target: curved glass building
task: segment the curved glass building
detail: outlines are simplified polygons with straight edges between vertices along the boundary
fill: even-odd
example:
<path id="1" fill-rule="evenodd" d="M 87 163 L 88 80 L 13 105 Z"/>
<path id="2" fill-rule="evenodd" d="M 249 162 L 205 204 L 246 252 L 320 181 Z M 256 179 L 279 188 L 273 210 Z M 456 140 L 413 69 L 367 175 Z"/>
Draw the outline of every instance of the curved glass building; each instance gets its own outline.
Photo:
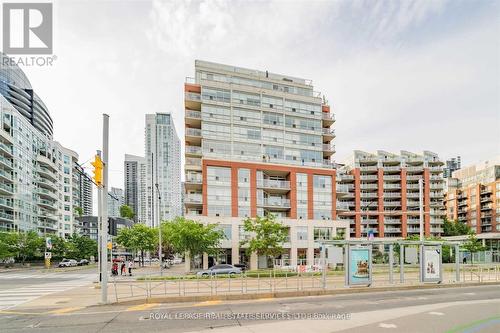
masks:
<path id="1" fill-rule="evenodd" d="M 77 153 L 64 147 L 53 139 L 53 121 L 46 106 L 36 94 L 24 72 L 17 66 L 4 66 L 11 63 L 3 60 L 7 55 L 1 54 L 0 68 L 0 231 L 20 231 L 35 230 L 42 234 L 55 234 L 65 237 L 74 233 L 74 207 L 82 207 L 80 185 L 80 173 L 76 171 L 78 157 Z"/>

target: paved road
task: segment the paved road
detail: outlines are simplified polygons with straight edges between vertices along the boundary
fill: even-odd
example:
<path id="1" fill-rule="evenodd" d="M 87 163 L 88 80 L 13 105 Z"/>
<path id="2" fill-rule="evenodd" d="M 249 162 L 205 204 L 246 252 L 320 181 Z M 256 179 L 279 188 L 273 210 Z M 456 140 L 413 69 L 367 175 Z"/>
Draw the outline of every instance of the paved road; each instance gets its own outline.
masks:
<path id="1" fill-rule="evenodd" d="M 29 270 L 0 273 L 0 310 L 6 310 L 50 294 L 68 290 L 91 283 L 96 277 L 96 268 L 82 268 L 84 269 L 74 270 L 68 269 L 68 271 L 47 272 L 43 270 Z"/>
<path id="2" fill-rule="evenodd" d="M 327 332 L 449 332 L 500 332 L 500 286 L 492 286 L 432 289 L 404 291 L 279 299 L 263 299 L 251 301 L 234 301 L 228 302 L 214 301 L 197 303 L 167 304 L 115 305 L 62 309 L 50 312 L 43 309 L 36 309 L 31 312 L 0 311 L 0 327 L 2 332 L 134 332 L 184 332 L 209 331 L 213 333 L 254 332 L 320 333 Z M 248 316 L 254 317 L 260 314 L 287 317 L 317 316 L 318 314 L 337 315 L 339 320 L 249 320 Z M 208 316 L 226 316 L 222 319 L 193 319 L 193 316 Z M 191 317 L 188 319 L 174 319 L 187 316 Z"/>

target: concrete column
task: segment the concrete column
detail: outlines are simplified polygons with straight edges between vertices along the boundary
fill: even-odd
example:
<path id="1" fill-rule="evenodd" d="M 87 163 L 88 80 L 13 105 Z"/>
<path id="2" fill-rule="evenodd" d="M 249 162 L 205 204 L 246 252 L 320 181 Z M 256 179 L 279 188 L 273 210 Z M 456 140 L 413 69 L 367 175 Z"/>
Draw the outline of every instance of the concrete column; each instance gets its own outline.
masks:
<path id="1" fill-rule="evenodd" d="M 314 263 L 314 226 L 311 224 L 309 224 L 308 227 L 308 240 L 307 242 L 308 244 L 306 256 L 308 266 L 309 265 L 313 265 Z"/>
<path id="2" fill-rule="evenodd" d="M 291 227 L 290 225 L 290 265 L 292 266 L 296 266 L 297 264 L 297 235 L 296 226 L 292 225 Z"/>
<path id="3" fill-rule="evenodd" d="M 204 270 L 208 269 L 208 255 L 207 253 L 203 253 L 203 268 Z"/>
<path id="4" fill-rule="evenodd" d="M 298 262 L 298 256 L 297 247 L 293 245 L 292 246 L 290 250 L 291 252 L 290 260 L 291 258 L 291 263 L 290 263 L 293 267 L 297 266 Z"/>
<path id="5" fill-rule="evenodd" d="M 190 268 L 191 260 L 190 254 L 191 253 L 187 252 L 185 254 L 185 267 L 184 269 L 185 273 L 186 273 L 190 272 Z"/>
<path id="6" fill-rule="evenodd" d="M 258 257 L 256 253 L 252 253 L 250 257 L 250 270 L 254 270 L 258 269 Z"/>
<path id="7" fill-rule="evenodd" d="M 239 247 L 235 246 L 234 247 L 234 243 L 231 250 L 232 260 L 232 264 L 238 264 L 240 263 L 239 256 Z"/>

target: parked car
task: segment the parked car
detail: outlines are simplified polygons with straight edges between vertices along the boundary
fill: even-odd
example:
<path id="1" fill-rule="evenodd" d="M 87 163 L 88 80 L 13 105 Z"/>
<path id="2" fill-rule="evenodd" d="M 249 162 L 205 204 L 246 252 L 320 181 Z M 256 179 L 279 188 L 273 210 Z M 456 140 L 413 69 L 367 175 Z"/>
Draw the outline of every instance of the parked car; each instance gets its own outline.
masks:
<path id="1" fill-rule="evenodd" d="M 204 270 L 197 273 L 198 276 L 204 276 L 222 274 L 232 274 L 230 275 L 237 274 L 241 274 L 242 272 L 241 268 L 236 267 L 232 265 L 226 264 L 218 264 L 220 265 L 215 265 L 211 267 L 207 270 Z"/>
<path id="2" fill-rule="evenodd" d="M 182 258 L 174 258 L 173 260 L 173 264 L 181 264 L 182 262 Z"/>
<path id="3" fill-rule="evenodd" d="M 73 267 L 78 265 L 77 261 L 73 259 L 64 259 L 59 263 L 58 267 Z"/>
<path id="4" fill-rule="evenodd" d="M 79 266 L 89 265 L 89 261 L 86 259 L 82 259 L 76 264 Z"/>
<path id="5" fill-rule="evenodd" d="M 247 265 L 245 264 L 239 263 L 241 264 L 235 264 L 232 266 L 239 268 L 244 272 L 247 270 Z"/>

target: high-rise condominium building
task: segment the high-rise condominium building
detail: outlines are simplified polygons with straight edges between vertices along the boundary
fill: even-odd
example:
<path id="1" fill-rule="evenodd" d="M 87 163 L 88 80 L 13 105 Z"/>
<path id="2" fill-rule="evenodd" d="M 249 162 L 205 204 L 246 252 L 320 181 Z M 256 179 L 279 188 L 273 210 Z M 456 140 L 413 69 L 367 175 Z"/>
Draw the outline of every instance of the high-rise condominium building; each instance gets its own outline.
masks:
<path id="1" fill-rule="evenodd" d="M 125 156 L 124 168 L 125 172 L 124 178 L 124 190 L 125 204 L 131 207 L 135 215 L 134 220 L 137 222 L 146 223 L 147 210 L 146 181 L 146 161 L 144 157 L 127 154 Z"/>
<path id="2" fill-rule="evenodd" d="M 420 154 L 403 151 L 398 155 L 382 151 L 373 154 L 361 151 L 354 151 L 352 158 L 339 171 L 337 193 L 345 193 L 338 203 L 337 210 L 340 219 L 349 223 L 351 237 L 366 237 L 372 234 L 376 237 L 406 237 L 410 235 L 418 235 L 420 231 L 419 204 L 419 179 L 423 179 L 424 234 L 428 236 L 433 235 L 439 235 L 443 232 L 442 225 L 445 212 L 443 204 L 443 190 L 444 184 L 442 162 L 436 154 L 426 151 Z"/>
<path id="3" fill-rule="evenodd" d="M 0 54 L 2 65 L 0 69 L 0 110 L 1 114 L 0 143 L 0 230 L 11 230 L 18 231 L 35 230 L 42 234 L 57 234 L 64 237 L 74 233 L 74 211 L 79 202 L 79 186 L 75 164 L 79 156 L 52 139 L 53 123 L 47 108 L 34 91 L 28 79 L 18 66 L 10 66 L 8 61 L 4 62 L 5 55 Z"/>
<path id="4" fill-rule="evenodd" d="M 108 199 L 108 217 L 120 217 L 120 207 L 125 204 L 124 192 L 123 189 L 112 187 L 111 186 L 111 191 L 109 191 L 107 201 Z"/>
<path id="5" fill-rule="evenodd" d="M 448 190 L 445 201 L 448 219 L 457 221 L 471 226 L 476 233 L 500 232 L 500 156 L 491 160 L 476 164 L 453 172 L 452 177 L 448 185 Z"/>
<path id="6" fill-rule="evenodd" d="M 146 178 L 147 218 L 147 224 L 151 226 L 157 226 L 159 220 L 169 220 L 182 215 L 181 198 L 180 152 L 181 150 L 180 141 L 175 128 L 172 116 L 168 113 L 146 114 L 145 142 Z"/>
<path id="7" fill-rule="evenodd" d="M 83 216 L 93 215 L 93 184 L 91 178 L 79 164 L 75 162 L 74 168 L 73 175 L 75 179 L 75 184 L 77 191 L 75 195 L 75 206 L 80 208 L 83 210 L 81 212 Z"/>
<path id="8" fill-rule="evenodd" d="M 290 237 L 280 258 L 294 265 L 300 262 L 312 264 L 315 258 L 319 256 L 319 246 L 316 240 L 329 239 L 350 227 L 348 223 L 336 221 L 335 171 L 331 158 L 335 151 L 332 141 L 336 134 L 331 127 L 335 120 L 330 108 L 314 90 L 310 81 L 295 77 L 201 61 L 195 61 L 195 78 L 185 83 L 185 140 L 186 144 L 185 191 L 184 203 L 186 216 L 204 223 L 218 223 L 228 239 L 222 242 L 223 253 L 216 260 L 220 263 L 236 263 L 250 261 L 250 267 L 267 266 L 267 258 L 254 255 L 247 259 L 244 249 L 240 249 L 239 242 L 246 237 L 242 224 L 245 218 L 275 214 L 289 229 Z M 215 258 L 203 258 L 205 266 Z"/>
<path id="9" fill-rule="evenodd" d="M 461 156 L 457 156 L 452 158 L 448 160 L 446 160 L 446 164 L 443 170 L 443 176 L 444 178 L 448 178 L 452 177 L 452 173 L 457 170 L 461 169 Z"/>

